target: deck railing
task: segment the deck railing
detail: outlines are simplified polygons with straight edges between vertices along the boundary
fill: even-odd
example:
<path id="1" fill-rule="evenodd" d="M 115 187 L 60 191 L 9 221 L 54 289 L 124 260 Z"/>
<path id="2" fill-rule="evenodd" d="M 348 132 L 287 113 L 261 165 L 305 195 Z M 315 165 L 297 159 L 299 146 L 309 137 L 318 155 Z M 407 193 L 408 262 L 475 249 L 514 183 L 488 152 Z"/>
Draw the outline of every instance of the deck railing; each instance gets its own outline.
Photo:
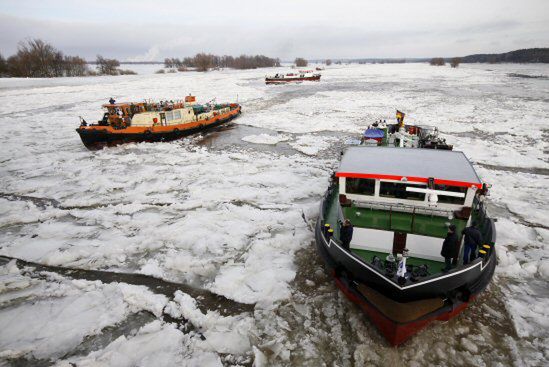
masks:
<path id="1" fill-rule="evenodd" d="M 452 210 L 442 209 L 432 207 L 432 208 L 419 207 L 407 204 L 392 204 L 375 202 L 361 201 L 355 201 L 354 205 L 359 208 L 376 209 L 391 211 L 401 212 L 415 214 L 420 214 L 434 216 L 442 216 L 447 217 L 454 212 Z"/>
<path id="2" fill-rule="evenodd" d="M 450 220 L 453 215 L 453 211 L 447 209 L 418 207 L 412 205 L 399 203 L 400 204 L 394 204 L 374 202 L 364 201 L 355 201 L 353 205 L 357 208 L 375 210 L 382 210 L 389 213 L 389 230 L 393 230 L 393 212 L 406 213 L 412 214 L 411 215 L 410 227 L 409 232 L 414 234 L 415 230 L 416 214 L 434 217 L 444 217 Z"/>
<path id="3" fill-rule="evenodd" d="M 489 217 L 487 214 L 485 206 L 483 202 L 478 202 L 478 216 L 476 220 L 479 231 L 480 230 L 483 237 L 483 244 L 489 245 L 489 249 L 483 248 L 487 253 L 484 257 L 485 259 L 489 258 L 492 252 L 496 242 L 496 235 L 495 220 Z"/>
<path id="4" fill-rule="evenodd" d="M 331 184 L 324 194 L 320 211 L 321 225 L 322 229 L 327 222 L 325 221 L 328 209 L 328 206 L 332 204 L 333 198 L 334 195 L 338 195 L 338 184 Z M 336 228 L 338 225 L 340 220 L 344 220 L 343 219 L 339 210 L 338 217 L 335 223 L 329 223 L 333 226 L 334 232 L 333 238 L 338 244 L 342 243 L 337 238 L 338 228 Z"/>

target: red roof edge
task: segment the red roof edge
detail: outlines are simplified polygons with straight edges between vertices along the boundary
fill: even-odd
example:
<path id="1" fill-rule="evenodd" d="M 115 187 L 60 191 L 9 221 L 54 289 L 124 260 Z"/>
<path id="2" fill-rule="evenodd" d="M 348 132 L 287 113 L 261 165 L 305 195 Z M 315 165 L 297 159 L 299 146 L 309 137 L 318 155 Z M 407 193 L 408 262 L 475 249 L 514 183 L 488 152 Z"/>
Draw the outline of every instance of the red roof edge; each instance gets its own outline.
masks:
<path id="1" fill-rule="evenodd" d="M 429 178 L 418 177 L 404 176 L 393 175 L 377 174 L 354 173 L 352 172 L 337 172 L 336 177 L 362 178 L 396 180 L 399 181 L 404 177 L 410 182 L 427 183 Z M 439 179 L 435 178 L 435 184 L 439 184 L 443 185 L 465 187 L 471 187 L 475 186 L 480 189 L 482 188 L 482 183 L 476 183 L 460 181 L 449 180 Z"/>

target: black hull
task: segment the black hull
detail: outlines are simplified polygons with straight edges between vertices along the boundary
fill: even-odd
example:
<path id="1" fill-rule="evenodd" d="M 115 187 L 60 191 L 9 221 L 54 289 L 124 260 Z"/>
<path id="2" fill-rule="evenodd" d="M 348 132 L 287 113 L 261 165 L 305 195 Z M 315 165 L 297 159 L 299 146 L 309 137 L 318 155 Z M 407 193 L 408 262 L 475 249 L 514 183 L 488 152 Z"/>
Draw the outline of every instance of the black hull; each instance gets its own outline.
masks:
<path id="1" fill-rule="evenodd" d="M 134 134 L 122 133 L 113 133 L 103 130 L 96 130 L 76 129 L 84 145 L 91 150 L 96 150 L 108 146 L 114 146 L 127 143 L 148 142 L 165 142 L 175 140 L 220 126 L 229 122 L 240 115 L 236 114 L 230 116 L 227 118 L 205 126 L 201 126 L 196 128 L 183 130 L 175 130 L 168 132 L 151 132 Z"/>
<path id="2" fill-rule="evenodd" d="M 328 241 L 322 231 L 324 211 L 329 196 L 328 192 L 324 197 L 315 232 L 316 245 L 319 253 L 332 274 L 338 277 L 346 278 L 349 283 L 354 282 L 361 283 L 375 290 L 388 298 L 397 302 L 408 302 L 422 300 L 437 297 L 467 301 L 471 297 L 478 294 L 487 287 L 493 276 L 497 260 L 494 247 L 490 252 L 489 256 L 483 259 L 478 258 L 466 267 L 453 269 L 446 274 L 436 274 L 421 278 L 414 282 L 408 280 L 404 283 L 399 283 L 394 279 L 388 279 L 381 271 L 352 253 L 344 249 L 333 239 Z M 495 229 L 492 237 L 495 239 Z"/>
<path id="3" fill-rule="evenodd" d="M 313 76 L 315 77 L 310 77 L 290 78 L 266 78 L 265 81 L 266 84 L 283 84 L 296 82 L 311 81 L 320 81 L 321 76 Z"/>

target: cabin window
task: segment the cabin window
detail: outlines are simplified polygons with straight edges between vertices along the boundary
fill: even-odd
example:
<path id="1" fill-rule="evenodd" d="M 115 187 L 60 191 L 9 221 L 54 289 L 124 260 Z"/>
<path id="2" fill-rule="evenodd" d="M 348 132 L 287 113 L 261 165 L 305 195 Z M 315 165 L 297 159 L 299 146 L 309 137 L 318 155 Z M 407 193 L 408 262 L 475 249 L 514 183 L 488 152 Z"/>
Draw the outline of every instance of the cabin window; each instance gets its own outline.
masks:
<path id="1" fill-rule="evenodd" d="M 173 112 L 174 118 L 175 119 L 181 119 L 181 112 L 182 111 L 178 110 Z"/>
<path id="2" fill-rule="evenodd" d="M 455 197 L 447 196 L 439 194 L 438 197 L 438 203 L 444 203 L 462 205 L 465 203 L 465 197 Z M 459 193 L 463 193 L 465 196 L 467 192 L 467 187 L 452 186 L 436 184 L 434 189 L 441 191 L 445 191 Z"/>
<path id="3" fill-rule="evenodd" d="M 375 179 L 350 178 L 346 178 L 346 184 L 345 189 L 347 194 L 353 194 L 373 196 L 375 192 Z"/>
<path id="4" fill-rule="evenodd" d="M 425 201 L 425 193 L 420 193 L 408 191 L 407 192 L 406 187 L 416 187 L 425 188 L 425 185 L 416 185 L 408 183 L 392 182 L 380 181 L 380 191 L 379 195 L 382 197 L 394 198 L 410 200 Z"/>
<path id="5" fill-rule="evenodd" d="M 166 112 L 166 120 L 169 121 L 173 120 L 174 119 L 173 114 L 171 111 L 170 112 Z"/>

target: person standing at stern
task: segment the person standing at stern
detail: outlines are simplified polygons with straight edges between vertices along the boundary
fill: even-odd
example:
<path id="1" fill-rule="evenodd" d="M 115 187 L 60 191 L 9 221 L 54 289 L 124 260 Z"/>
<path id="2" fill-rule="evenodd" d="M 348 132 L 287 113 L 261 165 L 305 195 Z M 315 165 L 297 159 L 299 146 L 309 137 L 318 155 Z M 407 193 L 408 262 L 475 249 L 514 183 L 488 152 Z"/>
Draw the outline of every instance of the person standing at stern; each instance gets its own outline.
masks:
<path id="1" fill-rule="evenodd" d="M 350 249 L 350 243 L 352 239 L 353 233 L 353 227 L 350 220 L 349 219 L 345 219 L 341 228 L 340 233 L 341 233 L 340 237 L 342 244 L 343 248 L 345 248 L 348 252 Z"/>
<path id="2" fill-rule="evenodd" d="M 448 228 L 448 232 L 442 246 L 441 255 L 445 260 L 445 267 L 441 270 L 444 272 L 448 272 L 452 267 L 452 259 L 458 255 L 456 254 L 458 247 L 458 237 L 456 233 L 456 226 L 452 224 Z"/>
<path id="3" fill-rule="evenodd" d="M 476 258 L 476 253 L 477 249 L 481 246 L 482 242 L 482 235 L 480 231 L 476 228 L 477 226 L 474 221 L 471 226 L 464 229 L 462 233 L 464 236 L 464 253 L 463 264 L 466 265 L 471 262 Z"/>

